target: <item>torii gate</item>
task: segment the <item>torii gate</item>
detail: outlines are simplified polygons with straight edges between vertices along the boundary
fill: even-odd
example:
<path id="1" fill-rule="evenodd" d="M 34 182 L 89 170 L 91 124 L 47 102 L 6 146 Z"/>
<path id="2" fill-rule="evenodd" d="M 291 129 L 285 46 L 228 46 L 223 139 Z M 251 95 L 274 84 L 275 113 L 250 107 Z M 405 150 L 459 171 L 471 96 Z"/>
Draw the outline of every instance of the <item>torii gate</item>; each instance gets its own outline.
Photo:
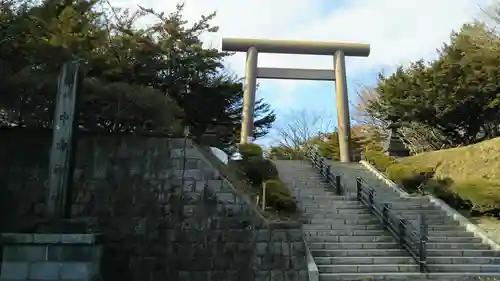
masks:
<path id="1" fill-rule="evenodd" d="M 350 143 L 351 139 L 349 109 L 345 64 L 345 56 L 352 56 L 365 57 L 369 56 L 370 50 L 370 45 L 358 43 L 320 42 L 315 42 L 283 40 L 244 39 L 238 38 L 222 38 L 222 50 L 233 52 L 247 52 L 245 75 L 243 115 L 240 143 L 245 143 L 250 142 L 253 134 L 253 126 L 256 86 L 256 78 L 311 80 L 335 81 L 337 110 L 339 144 L 341 162 L 351 162 L 351 156 Z M 302 69 L 274 68 L 257 68 L 258 52 L 265 53 L 271 53 L 315 55 L 332 55 L 334 58 L 334 70 Z"/>

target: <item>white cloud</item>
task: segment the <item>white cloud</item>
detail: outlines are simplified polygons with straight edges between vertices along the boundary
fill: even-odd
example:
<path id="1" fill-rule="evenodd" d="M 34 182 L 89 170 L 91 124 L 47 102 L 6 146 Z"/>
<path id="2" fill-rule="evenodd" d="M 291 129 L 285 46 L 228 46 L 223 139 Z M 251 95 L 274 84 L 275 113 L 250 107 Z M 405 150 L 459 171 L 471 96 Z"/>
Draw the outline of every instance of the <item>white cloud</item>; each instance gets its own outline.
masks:
<path id="1" fill-rule="evenodd" d="M 464 23 L 481 14 L 479 7 L 485 7 L 491 0 L 345 0 L 341 2 L 337 0 L 251 0 L 185 0 L 185 18 L 190 21 L 198 20 L 201 15 L 217 11 L 214 23 L 220 27 L 219 33 L 203 37 L 210 46 L 220 46 L 221 37 L 244 37 L 274 39 L 291 39 L 325 41 L 346 41 L 367 43 L 371 44 L 371 55 L 367 58 L 349 58 L 347 64 L 349 79 L 356 80 L 356 74 L 379 70 L 422 58 L 431 58 L 436 54 L 435 50 L 447 39 L 451 31 L 458 28 Z M 260 54 L 258 66 L 333 69 L 333 59 L 328 57 L 264 54 Z M 177 1 L 127 0 L 112 0 L 113 4 L 123 7 L 135 7 L 139 5 L 166 12 L 173 11 Z M 273 81 L 261 81 L 264 90 L 268 86 L 277 87 L 276 99 L 283 101 L 300 86 L 305 86 L 309 82 L 299 81 Z M 226 64 L 239 74 L 243 74 L 245 54 L 240 53 L 228 59 Z M 328 12 L 327 4 L 340 6 Z"/>

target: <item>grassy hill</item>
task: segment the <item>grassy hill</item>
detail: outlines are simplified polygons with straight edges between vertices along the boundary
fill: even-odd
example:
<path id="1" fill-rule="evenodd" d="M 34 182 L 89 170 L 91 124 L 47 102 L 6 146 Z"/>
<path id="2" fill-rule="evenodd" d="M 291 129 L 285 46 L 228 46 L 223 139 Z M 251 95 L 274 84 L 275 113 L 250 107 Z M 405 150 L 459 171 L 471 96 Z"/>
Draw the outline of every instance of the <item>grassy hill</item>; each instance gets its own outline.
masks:
<path id="1" fill-rule="evenodd" d="M 469 146 L 424 153 L 402 159 L 396 164 L 392 164 L 402 167 L 407 167 L 417 171 L 422 171 L 432 169 L 434 172 L 433 182 L 427 183 L 432 187 L 428 189 L 435 193 L 442 191 L 453 193 L 463 199 L 468 200 L 473 204 L 472 209 L 478 211 L 500 216 L 500 137 Z"/>
<path id="2" fill-rule="evenodd" d="M 481 181 L 488 181 L 500 183 L 500 138 L 489 140 L 476 144 L 468 146 L 431 152 L 424 153 L 403 159 L 400 163 L 413 165 L 417 167 L 432 167 L 436 168 L 435 172 L 437 177 L 451 177 L 455 182 L 476 180 Z"/>

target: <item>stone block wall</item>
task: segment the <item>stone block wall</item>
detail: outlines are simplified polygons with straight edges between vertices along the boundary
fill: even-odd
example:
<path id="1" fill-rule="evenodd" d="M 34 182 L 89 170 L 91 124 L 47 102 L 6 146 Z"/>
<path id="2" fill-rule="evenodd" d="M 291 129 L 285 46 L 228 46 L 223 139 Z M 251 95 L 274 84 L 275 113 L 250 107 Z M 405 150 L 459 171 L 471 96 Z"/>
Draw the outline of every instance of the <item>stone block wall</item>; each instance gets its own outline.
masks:
<path id="1" fill-rule="evenodd" d="M 0 267 L 0 280 L 18 281 L 27 280 L 47 280 L 62 281 L 66 280 L 93 281 L 101 281 L 100 274 L 101 246 L 97 244 L 96 235 L 89 234 L 85 235 L 65 234 L 29 234 L 11 233 L 1 235 L 0 240 L 3 252 Z"/>
<path id="2" fill-rule="evenodd" d="M 220 178 L 219 174 L 189 140 L 126 136 L 86 136 L 79 138 L 72 196 L 72 218 L 61 231 L 72 233 L 103 233 L 101 272 L 104 281 L 209 280 L 307 280 L 307 269 L 302 232 L 298 224 L 269 223 L 262 217 L 242 194 L 237 192 L 227 180 Z M 7 133 L 0 130 L 0 212 L 0 232 L 10 232 L 41 233 L 50 231 L 42 215 L 44 210 L 50 139 L 50 133 L 32 135 L 25 132 Z"/>
<path id="3" fill-rule="evenodd" d="M 180 235 L 181 239 L 174 242 L 179 248 L 179 253 L 185 253 L 177 256 L 179 280 L 296 280 L 308 280 L 307 266 L 303 234 L 300 223 L 294 222 L 270 222 L 265 219 L 245 194 L 235 189 L 230 182 L 220 176 L 211 163 L 192 142 L 188 141 L 182 148 L 172 148 L 174 178 L 173 182 L 183 179 L 183 187 L 182 192 L 184 216 L 183 221 L 183 230 L 188 231 L 186 235 Z M 193 270 L 192 264 L 197 262 L 198 266 Z M 176 173 L 184 172 L 184 176 Z"/>

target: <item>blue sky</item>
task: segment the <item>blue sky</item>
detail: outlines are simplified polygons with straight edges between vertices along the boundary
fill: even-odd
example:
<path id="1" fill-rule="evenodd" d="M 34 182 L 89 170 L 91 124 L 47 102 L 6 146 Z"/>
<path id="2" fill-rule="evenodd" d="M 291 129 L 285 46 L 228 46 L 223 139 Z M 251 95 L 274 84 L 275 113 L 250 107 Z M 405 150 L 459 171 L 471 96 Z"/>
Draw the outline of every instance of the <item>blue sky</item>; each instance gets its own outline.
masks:
<path id="1" fill-rule="evenodd" d="M 348 74 L 348 87 L 351 103 L 355 103 L 357 89 L 359 85 L 373 85 L 378 72 L 383 71 L 389 74 L 396 66 L 423 58 L 430 59 L 436 56 L 436 51 L 448 38 L 451 31 L 459 28 L 462 24 L 477 18 L 485 18 L 479 7 L 488 8 L 494 0 L 303 0 L 185 0 L 185 18 L 189 21 L 200 19 L 200 15 L 217 11 L 217 16 L 213 23 L 220 27 L 219 33 L 202 35 L 206 46 L 220 47 L 221 37 L 236 37 L 270 39 L 283 39 L 321 41 L 339 41 L 367 43 L 371 45 L 371 55 L 367 58 L 348 58 L 346 62 Z M 258 80 L 259 86 L 257 95 L 272 105 L 278 114 L 278 123 L 286 122 L 285 117 L 290 110 L 305 110 L 328 112 L 334 118 L 336 114 L 334 82 L 278 80 Z M 296 68 L 333 69 L 333 58 L 328 56 L 311 56 L 260 54 L 258 67 L 285 67 Z M 172 11 L 178 1 L 172 0 L 163 1 L 143 0 L 112 0 L 113 5 L 134 9 L 139 5 L 166 12 Z M 239 75 L 243 76 L 245 54 L 239 53 L 229 58 L 224 64 Z M 269 143 L 272 138 L 267 138 L 259 143 Z"/>

